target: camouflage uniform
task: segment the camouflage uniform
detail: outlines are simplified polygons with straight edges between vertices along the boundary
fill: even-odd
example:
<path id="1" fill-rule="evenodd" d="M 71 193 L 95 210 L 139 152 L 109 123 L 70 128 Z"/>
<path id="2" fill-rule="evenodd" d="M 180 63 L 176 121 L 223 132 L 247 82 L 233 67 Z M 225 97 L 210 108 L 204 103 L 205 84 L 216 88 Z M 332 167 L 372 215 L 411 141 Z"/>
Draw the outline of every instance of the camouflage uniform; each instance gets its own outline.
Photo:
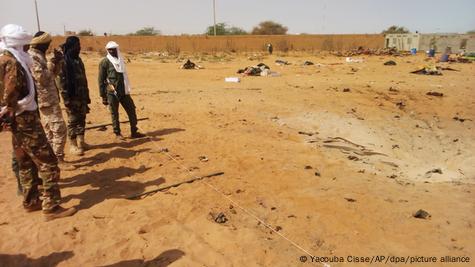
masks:
<path id="1" fill-rule="evenodd" d="M 60 176 L 57 159 L 47 139 L 40 122 L 38 111 L 25 111 L 15 117 L 12 127 L 12 140 L 14 152 L 18 162 L 20 178 L 24 197 L 23 206 L 27 209 L 32 208 L 37 205 L 41 195 L 43 211 L 48 212 L 53 210 L 60 203 L 60 192 L 58 184 Z M 9 108 L 16 110 L 18 100 L 24 98 L 28 93 L 27 79 L 25 71 L 20 64 L 11 53 L 5 51 L 0 56 L 0 79 L 5 82 L 0 88 L 0 93 L 3 97 L 0 104 Z M 34 165 L 38 170 L 39 180 L 34 176 Z M 39 186 L 41 186 L 41 194 L 39 191 Z"/>
<path id="2" fill-rule="evenodd" d="M 38 105 L 41 117 L 42 124 L 48 140 L 52 147 L 57 157 L 60 159 L 64 158 L 64 150 L 66 139 L 66 131 L 67 133 L 66 125 L 63 118 L 59 103 L 59 94 L 55 84 L 53 74 L 49 68 L 44 53 L 34 48 L 30 48 L 29 53 L 33 59 L 33 63 L 31 70 L 33 77 L 35 81 Z"/>
<path id="3" fill-rule="evenodd" d="M 74 77 L 67 77 L 66 64 L 62 60 L 59 72 L 56 78 L 56 84 L 62 97 L 67 110 L 68 120 L 68 137 L 73 140 L 75 140 L 77 136 L 84 136 L 85 130 L 85 126 L 86 114 L 89 113 L 89 109 L 88 104 L 90 104 L 89 92 L 85 69 L 84 65 L 81 59 L 79 58 L 74 61 L 75 66 L 74 67 L 75 73 Z M 74 95 L 70 95 L 67 90 L 68 78 L 75 79 L 76 89 Z"/>

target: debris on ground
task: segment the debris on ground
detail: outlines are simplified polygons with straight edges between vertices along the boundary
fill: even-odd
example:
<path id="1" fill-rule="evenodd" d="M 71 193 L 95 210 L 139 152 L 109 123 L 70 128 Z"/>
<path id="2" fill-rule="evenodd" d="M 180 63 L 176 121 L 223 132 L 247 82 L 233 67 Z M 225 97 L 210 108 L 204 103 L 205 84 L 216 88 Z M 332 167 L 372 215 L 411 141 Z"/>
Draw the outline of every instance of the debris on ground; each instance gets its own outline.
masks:
<path id="1" fill-rule="evenodd" d="M 246 76 L 276 76 L 280 75 L 276 72 L 272 72 L 270 69 L 270 67 L 263 63 L 260 63 L 255 66 L 250 66 L 243 69 L 239 69 L 237 72 L 238 74 L 242 74 Z"/>
<path id="2" fill-rule="evenodd" d="M 196 70 L 203 69 L 203 67 L 192 62 L 188 59 L 180 68 L 183 69 L 188 69 L 186 70 L 194 69 L 198 69 Z"/>
<path id="3" fill-rule="evenodd" d="M 225 80 L 225 82 L 239 83 L 240 82 L 240 78 L 238 77 L 226 77 Z"/>
<path id="4" fill-rule="evenodd" d="M 216 215 L 215 215 L 211 213 L 210 214 L 215 222 L 219 224 L 223 224 L 227 222 L 228 220 L 228 219 L 224 213 L 222 212 L 221 212 Z"/>
<path id="5" fill-rule="evenodd" d="M 454 69 L 450 67 L 436 67 L 441 70 L 454 71 L 460 72 L 460 70 Z"/>
<path id="6" fill-rule="evenodd" d="M 391 87 L 387 90 L 394 93 L 398 93 L 399 91 L 399 90 L 393 87 Z"/>
<path id="7" fill-rule="evenodd" d="M 356 200 L 352 198 L 344 198 L 346 201 L 351 202 L 356 202 Z"/>
<path id="8" fill-rule="evenodd" d="M 313 133 L 309 132 L 299 131 L 298 134 L 303 135 L 312 136 L 318 133 Z"/>
<path id="9" fill-rule="evenodd" d="M 431 218 L 431 215 L 426 211 L 421 209 L 419 210 L 413 214 L 413 217 L 420 219 L 427 219 Z"/>
<path id="10" fill-rule="evenodd" d="M 427 75 L 436 75 L 438 76 L 442 75 L 441 68 L 436 66 L 425 66 L 415 71 L 411 72 L 412 74 Z"/>
<path id="11" fill-rule="evenodd" d="M 360 58 L 358 58 L 346 57 L 346 62 L 349 63 L 360 63 L 364 62 L 364 60 Z"/>
<path id="12" fill-rule="evenodd" d="M 457 116 L 453 117 L 454 121 L 455 120 L 463 123 L 464 121 L 469 120 L 471 119 L 461 118 Z"/>
<path id="13" fill-rule="evenodd" d="M 433 169 L 429 171 L 426 172 L 426 174 L 433 174 L 431 173 L 443 174 L 442 170 L 440 168 L 437 168 Z"/>
<path id="14" fill-rule="evenodd" d="M 404 101 L 402 100 L 397 102 L 396 101 L 396 105 L 399 109 L 403 109 L 406 105 Z"/>
<path id="15" fill-rule="evenodd" d="M 352 90 L 349 88 L 345 88 L 344 87 L 343 92 L 349 92 Z"/>
<path id="16" fill-rule="evenodd" d="M 306 66 L 315 65 L 313 62 L 309 61 L 305 61 L 303 64 L 303 66 Z"/>
<path id="17" fill-rule="evenodd" d="M 199 156 L 198 159 L 202 162 L 207 162 L 210 160 L 205 156 Z"/>
<path id="18" fill-rule="evenodd" d="M 340 57 L 349 57 L 363 55 L 379 55 L 377 56 L 384 55 L 401 56 L 406 55 L 410 55 L 410 52 L 401 52 L 394 48 L 370 49 L 366 49 L 362 47 L 357 47 L 359 48 L 347 51 L 330 52 L 332 53 L 330 54 Z"/>
<path id="19" fill-rule="evenodd" d="M 398 64 L 394 61 L 392 60 L 391 60 L 386 62 L 385 61 L 384 65 L 389 66 L 394 66 Z"/>
<path id="20" fill-rule="evenodd" d="M 434 91 L 429 91 L 431 92 L 427 92 L 426 95 L 439 97 L 443 97 L 445 95 L 442 93 Z"/>
<path id="21" fill-rule="evenodd" d="M 425 173 L 425 177 L 427 178 L 431 178 L 432 176 L 432 174 L 443 174 L 442 170 L 440 168 L 436 168 L 431 170 L 430 170 Z"/>
<path id="22" fill-rule="evenodd" d="M 275 61 L 276 65 L 282 66 L 283 65 L 290 65 L 292 64 L 287 61 L 282 60 L 278 59 L 276 60 Z"/>

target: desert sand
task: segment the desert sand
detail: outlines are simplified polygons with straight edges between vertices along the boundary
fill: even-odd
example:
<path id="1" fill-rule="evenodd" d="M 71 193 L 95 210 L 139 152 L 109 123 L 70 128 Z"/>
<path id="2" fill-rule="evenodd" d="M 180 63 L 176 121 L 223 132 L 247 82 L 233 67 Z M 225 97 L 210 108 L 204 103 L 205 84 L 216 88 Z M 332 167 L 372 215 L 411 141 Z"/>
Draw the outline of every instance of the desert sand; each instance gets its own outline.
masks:
<path id="1" fill-rule="evenodd" d="M 448 264 L 454 266 L 473 266 L 475 259 L 475 64 L 441 64 L 461 71 L 444 71 L 442 76 L 415 75 L 410 72 L 427 63 L 423 55 L 402 57 L 382 56 L 361 56 L 363 63 L 346 63 L 344 58 L 323 54 L 246 55 L 192 56 L 192 60 L 206 68 L 202 70 L 180 70 L 178 59 L 150 54 L 128 54 L 128 68 L 139 118 L 150 118 L 139 123 L 139 127 L 149 138 L 115 142 L 111 128 L 87 130 L 86 141 L 92 146 L 83 158 L 67 155 L 68 164 L 61 172 L 63 207 L 75 206 L 80 210 L 72 217 L 44 223 L 41 212 L 25 213 L 16 190 L 16 182 L 10 168 L 11 146 L 10 133 L 0 133 L 0 266 L 323 266 L 312 261 L 309 255 L 323 257 L 344 257 L 345 263 L 329 263 L 330 266 L 351 266 L 347 256 L 437 257 L 439 262 L 412 266 L 448 266 L 439 261 L 442 256 L 471 257 L 471 264 Z M 111 122 L 109 112 L 101 103 L 97 86 L 97 66 L 101 55 L 90 53 L 84 55 L 92 100 L 88 126 Z M 281 75 L 276 77 L 241 77 L 241 83 L 225 83 L 223 78 L 237 76 L 236 69 L 264 62 Z M 127 200 L 129 196 L 216 172 L 225 174 L 181 185 L 137 200 Z M 432 216 L 423 220 L 412 216 L 421 208 Z M 355 266 L 402 266 L 390 261 L 385 264 L 360 263 Z M 274 61 L 279 58 L 293 63 L 286 66 L 275 66 Z M 312 66 L 301 66 L 306 59 L 319 64 Z M 397 66 L 383 66 L 386 60 L 395 60 Z M 426 92 L 443 92 L 443 97 L 429 96 Z M 121 124 L 124 135 L 129 135 L 129 125 Z M 307 262 L 301 263 L 301 256 L 307 256 Z M 121 119 L 128 119 L 122 109 Z"/>

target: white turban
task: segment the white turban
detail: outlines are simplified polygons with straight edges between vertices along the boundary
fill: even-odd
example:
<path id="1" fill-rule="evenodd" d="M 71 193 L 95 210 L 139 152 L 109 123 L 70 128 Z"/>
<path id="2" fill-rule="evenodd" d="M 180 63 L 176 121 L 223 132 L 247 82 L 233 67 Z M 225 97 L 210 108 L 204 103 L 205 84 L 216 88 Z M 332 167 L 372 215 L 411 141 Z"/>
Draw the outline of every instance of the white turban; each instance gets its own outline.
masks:
<path id="1" fill-rule="evenodd" d="M 35 89 L 33 80 L 32 76 L 30 72 L 30 66 L 32 66 L 32 60 L 29 54 L 23 50 L 23 46 L 29 44 L 33 36 L 25 30 L 21 26 L 12 24 L 8 24 L 3 27 L 0 31 L 0 52 L 7 51 L 11 53 L 22 66 L 26 75 L 27 81 L 27 85 L 29 93 L 26 97 L 18 101 L 18 106 L 16 112 L 17 115 L 21 114 L 25 110 L 29 111 L 33 111 L 37 109 L 37 106 L 35 98 Z"/>
<path id="2" fill-rule="evenodd" d="M 119 46 L 116 42 L 112 41 L 109 41 L 106 46 L 105 48 L 108 49 L 116 49 L 117 51 L 117 58 L 112 56 L 108 51 L 107 58 L 113 65 L 116 71 L 120 73 L 123 73 L 124 79 L 125 94 L 129 95 L 131 89 L 125 64 L 124 60 L 120 53 Z"/>

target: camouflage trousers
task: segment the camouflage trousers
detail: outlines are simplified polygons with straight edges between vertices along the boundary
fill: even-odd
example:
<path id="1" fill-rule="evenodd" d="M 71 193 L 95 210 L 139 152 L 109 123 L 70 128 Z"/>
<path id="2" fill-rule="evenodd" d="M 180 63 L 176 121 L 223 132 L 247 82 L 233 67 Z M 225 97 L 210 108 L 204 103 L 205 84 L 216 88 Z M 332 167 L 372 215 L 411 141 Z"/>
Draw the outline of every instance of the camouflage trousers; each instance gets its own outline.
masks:
<path id="1" fill-rule="evenodd" d="M 12 142 L 16 158 L 18 162 L 20 181 L 23 193 L 23 204 L 25 208 L 29 208 L 37 203 L 37 201 L 42 200 L 42 209 L 49 212 L 59 204 L 61 197 L 58 183 L 60 176 L 60 172 L 57 159 L 48 141 L 41 125 L 38 113 L 35 111 L 26 111 L 16 117 L 14 126 L 12 132 Z M 38 172 L 38 176 L 34 176 L 35 165 Z"/>
<path id="2" fill-rule="evenodd" d="M 58 158 L 64 158 L 64 149 L 66 141 L 67 131 L 66 125 L 63 118 L 61 110 L 59 104 L 48 107 L 44 107 L 40 108 L 41 121 L 48 141 L 52 147 L 55 154 Z"/>
<path id="3" fill-rule="evenodd" d="M 84 135 L 85 133 L 86 116 L 86 112 L 82 112 L 81 110 L 69 109 L 67 110 L 68 120 L 68 135 L 70 139 L 75 139 L 79 135 Z"/>

